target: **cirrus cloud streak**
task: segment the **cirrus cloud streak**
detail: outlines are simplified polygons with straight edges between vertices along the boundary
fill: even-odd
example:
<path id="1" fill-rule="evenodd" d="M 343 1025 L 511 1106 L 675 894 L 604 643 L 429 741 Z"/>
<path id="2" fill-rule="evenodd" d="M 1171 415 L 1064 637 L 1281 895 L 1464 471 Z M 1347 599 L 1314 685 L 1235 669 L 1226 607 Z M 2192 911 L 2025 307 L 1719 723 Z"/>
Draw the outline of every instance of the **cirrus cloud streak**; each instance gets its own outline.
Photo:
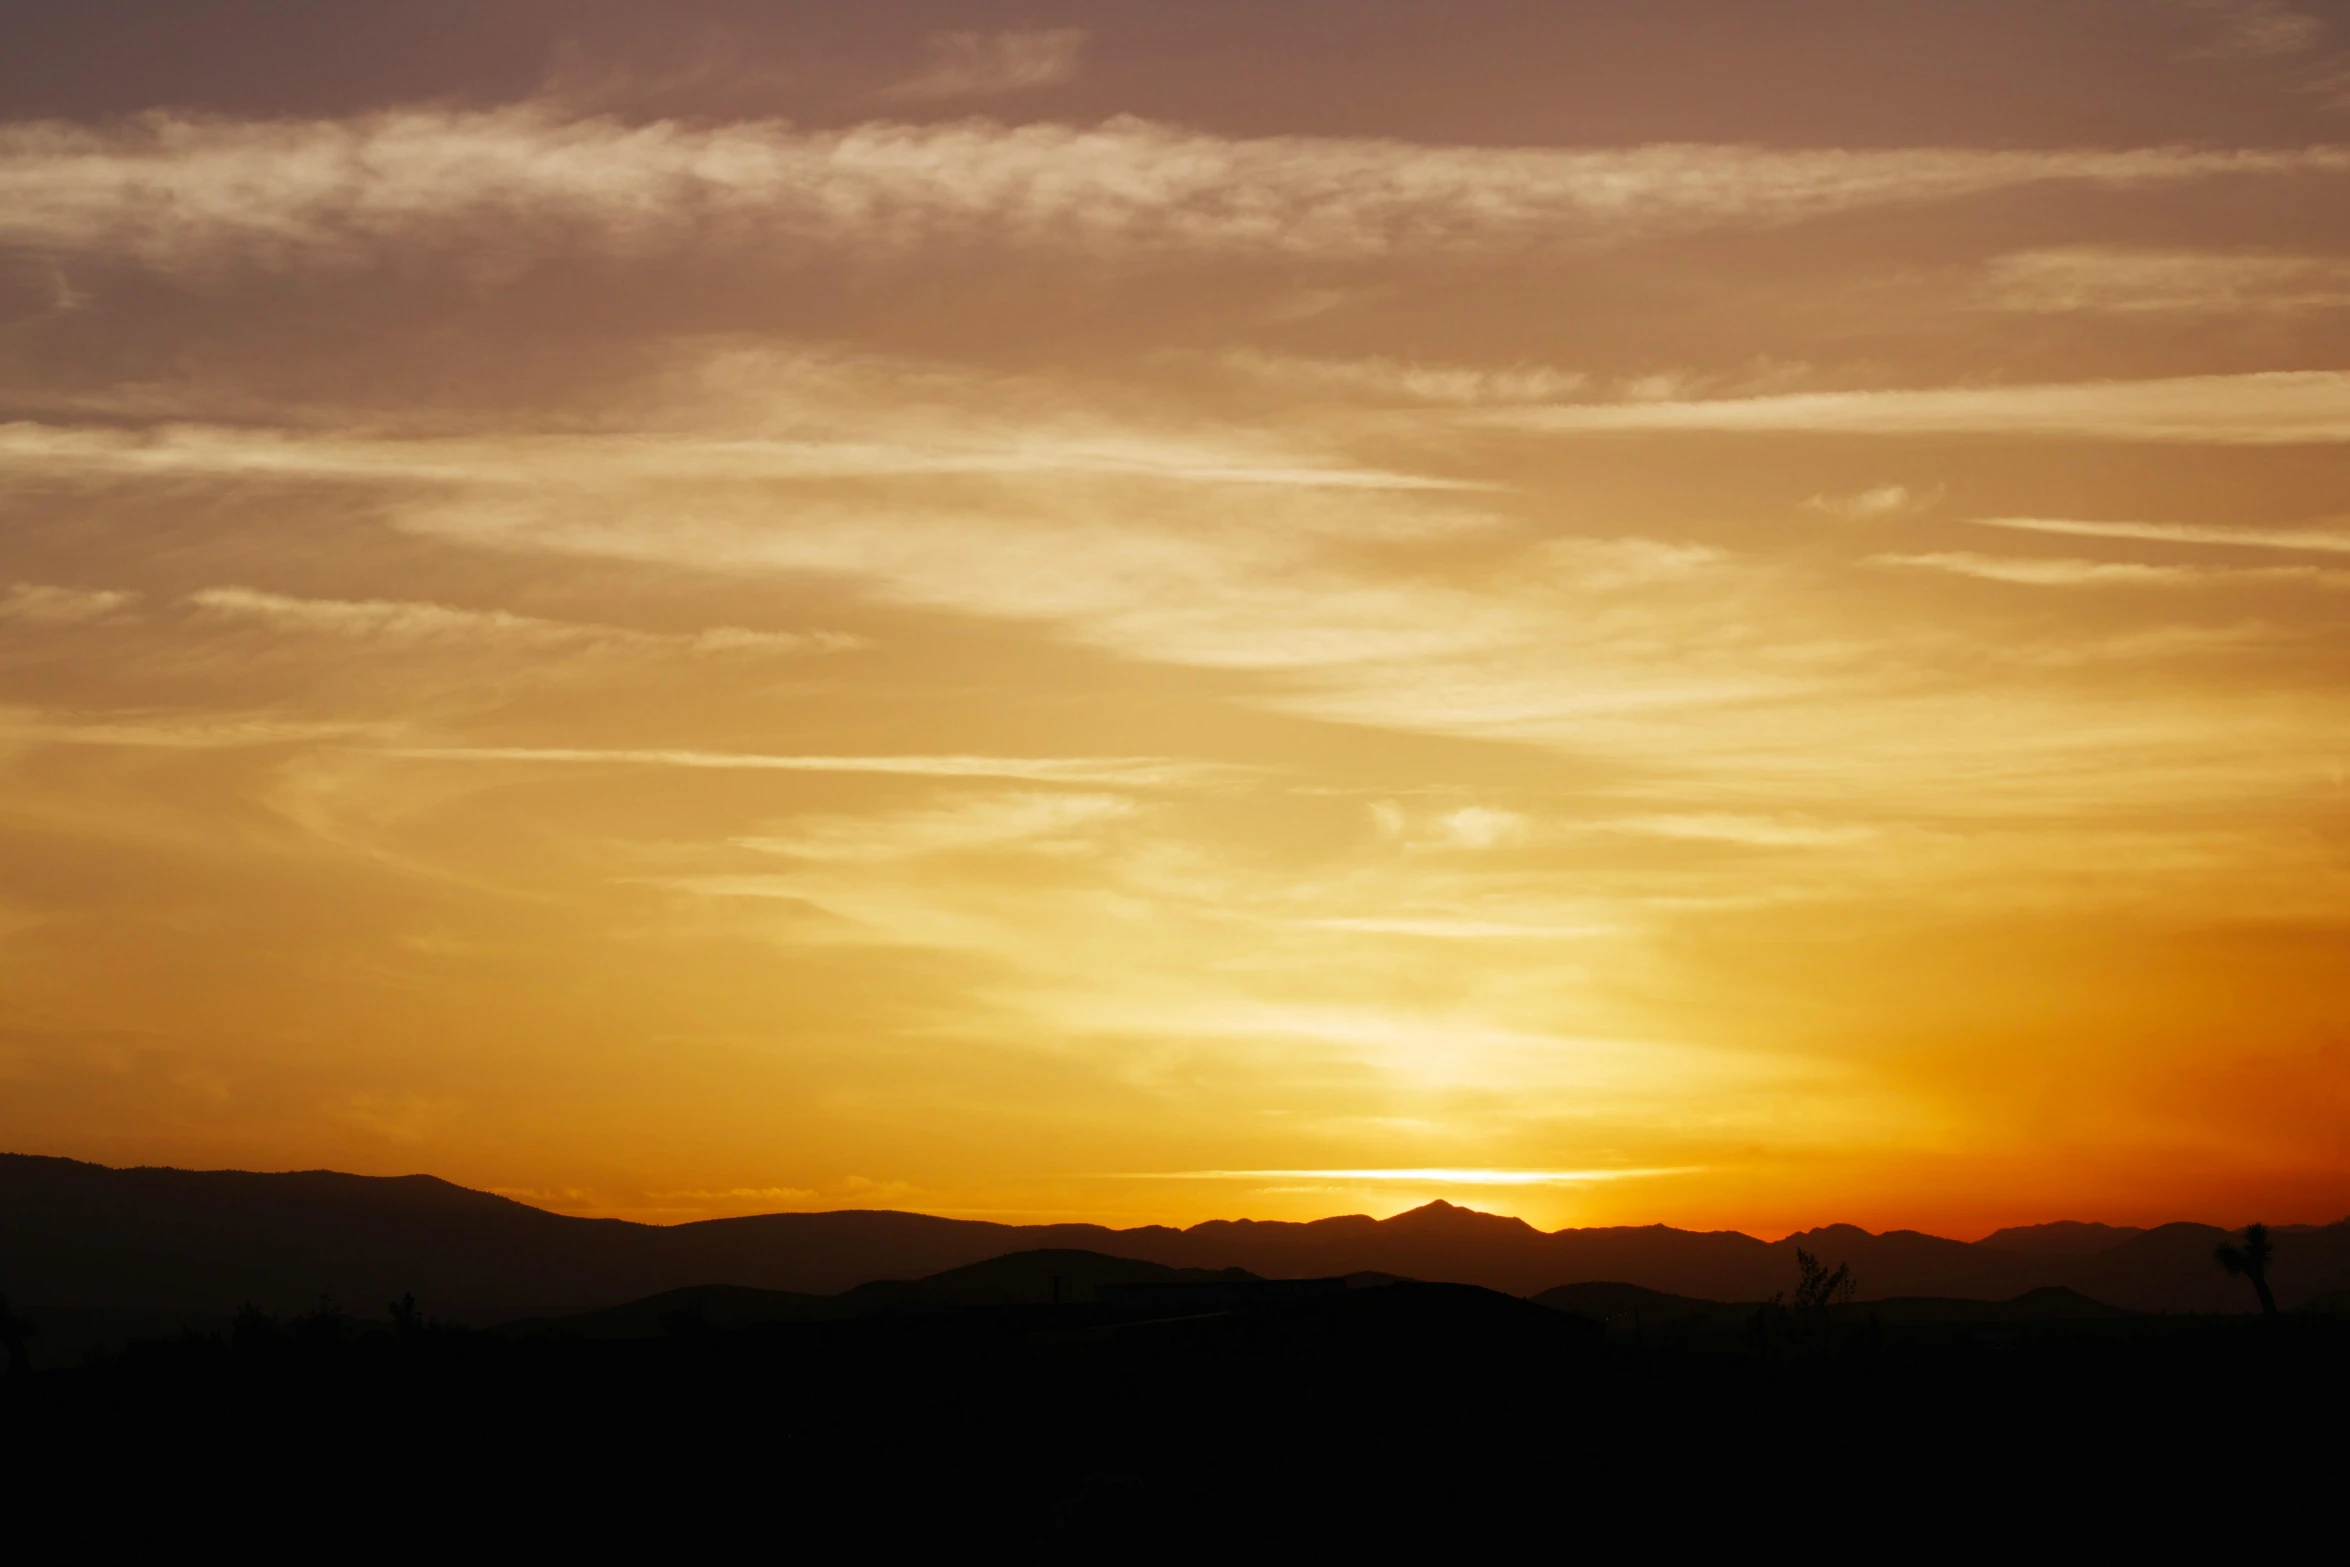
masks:
<path id="1" fill-rule="evenodd" d="M 1776 149 L 1744 145 L 1662 144 L 1620 148 L 1460 147 L 1377 138 L 1231 137 L 1123 116 L 1093 125 L 881 122 L 820 131 L 773 120 L 695 125 L 570 117 L 531 104 L 492 111 L 404 110 L 351 119 L 244 121 L 155 114 L 111 129 L 38 121 L 0 127 L 0 244 L 57 254 L 113 255 L 171 269 L 244 258 L 273 264 L 358 259 L 404 244 L 487 246 L 506 261 L 591 245 L 611 256 L 738 239 L 908 254 L 949 243 L 997 244 L 1091 255 L 1192 250 L 1345 260 L 1711 226 L 1780 224 L 1870 207 L 1905 206 L 2054 182 L 2133 188 L 2215 178 L 2350 173 L 2350 149 Z"/>

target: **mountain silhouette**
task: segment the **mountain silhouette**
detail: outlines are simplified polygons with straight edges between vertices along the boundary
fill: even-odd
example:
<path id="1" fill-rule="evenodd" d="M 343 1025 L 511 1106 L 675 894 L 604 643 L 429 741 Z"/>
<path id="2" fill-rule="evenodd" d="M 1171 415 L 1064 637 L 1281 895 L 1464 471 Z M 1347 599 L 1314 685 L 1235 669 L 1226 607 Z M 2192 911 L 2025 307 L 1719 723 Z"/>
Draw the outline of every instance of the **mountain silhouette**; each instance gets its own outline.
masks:
<path id="1" fill-rule="evenodd" d="M 2142 1228 L 2073 1221 L 2060 1221 L 2042 1224 L 2004 1228 L 1987 1235 L 1978 1244 L 1984 1248 L 2047 1256 L 2083 1256 L 2106 1250 L 2124 1241 L 2146 1233 Z"/>
<path id="2" fill-rule="evenodd" d="M 2135 1232 L 2092 1225 L 2034 1226 L 1970 1244 L 1913 1231 L 1828 1226 L 1770 1242 L 1736 1232 L 1621 1226 L 1543 1232 L 1521 1221 L 1438 1202 L 1383 1220 L 1357 1214 L 1307 1222 L 1216 1220 L 1188 1227 L 1020 1226 L 883 1210 L 777 1214 L 662 1226 L 560 1215 L 431 1177 L 113 1168 L 65 1159 L 0 1154 L 0 1288 L 41 1327 L 33 1353 L 52 1365 L 99 1341 L 222 1322 L 243 1301 L 286 1314 L 310 1308 L 324 1295 L 364 1311 L 411 1292 L 438 1318 L 477 1325 L 577 1314 L 709 1285 L 828 1298 L 876 1281 L 925 1281 L 993 1259 L 1057 1250 L 1210 1275 L 1234 1269 L 1272 1280 L 1370 1274 L 1471 1284 L 1518 1297 L 1603 1280 L 1697 1302 L 1759 1301 L 1790 1286 L 1797 1247 L 1857 1275 L 1862 1301 L 1900 1297 L 2004 1302 L 2049 1285 L 2135 1311 L 2244 1311 L 2251 1302 L 2210 1261 L 2227 1231 L 2186 1222 Z M 2350 1285 L 2350 1222 L 2325 1226 L 2276 1226 L 2275 1290 L 2284 1309 Z M 969 1289 L 1049 1296 L 1052 1267 L 998 1264 L 1009 1272 L 973 1274 Z M 1064 1288 L 1083 1292 L 1109 1281 L 1066 1272 Z"/>

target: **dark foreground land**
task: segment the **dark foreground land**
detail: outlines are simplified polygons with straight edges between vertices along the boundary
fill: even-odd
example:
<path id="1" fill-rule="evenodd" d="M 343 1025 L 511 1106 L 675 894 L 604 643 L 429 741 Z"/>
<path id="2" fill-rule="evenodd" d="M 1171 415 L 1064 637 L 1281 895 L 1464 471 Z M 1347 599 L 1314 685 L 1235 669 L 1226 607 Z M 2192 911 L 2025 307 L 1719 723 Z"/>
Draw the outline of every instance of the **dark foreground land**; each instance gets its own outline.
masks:
<path id="1" fill-rule="evenodd" d="M 1114 1558 L 1182 1550 L 1248 1554 L 1270 1542 L 1486 1538 L 1553 1545 L 1828 1534 L 1890 1550 L 2030 1526 L 2039 1545 L 2156 1527 L 2179 1540 L 2261 1522 L 2338 1489 L 2350 1387 L 2350 1317 L 2138 1316 L 1904 1323 L 1747 1309 L 1635 1329 L 1466 1285 L 1364 1281 L 1251 1302 L 1212 1282 L 1137 1299 L 1013 1305 L 910 1303 L 828 1321 L 782 1299 L 768 1321 L 714 1296 L 662 1311 L 657 1329 L 542 1322 L 496 1332 L 434 1325 L 412 1310 L 366 1322 L 322 1312 L 138 1344 L 78 1367 L 9 1378 L 4 1413 L 16 1509 L 73 1506 L 87 1548 L 114 1532 L 157 1529 L 184 1543 L 218 1535 L 255 1550 L 460 1538 L 481 1549 L 585 1536 L 607 1543 L 889 1544 L 948 1538 Z"/>
<path id="2" fill-rule="evenodd" d="M 1967 1242 L 1832 1226 L 1779 1242 L 1652 1228 L 1550 1232 L 1439 1203 L 1392 1217 L 1161 1228 L 1015 1227 L 888 1212 L 777 1215 L 663 1228 L 557 1215 L 427 1178 L 130 1170 L 0 1154 L 0 1289 L 31 1324 L 0 1381 L 0 1491 L 27 1561 L 97 1554 L 118 1536 L 175 1554 L 225 1543 L 244 1556 L 733 1551 L 878 1554 L 914 1543 L 1088 1560 L 1444 1547 L 1489 1539 L 1516 1552 L 1662 1551 L 1701 1538 L 1760 1555 L 1934 1557 L 1961 1539 L 2006 1555 L 2111 1557 L 2121 1543 L 2338 1557 L 2338 1524 L 2298 1516 L 2336 1496 L 2350 1445 L 2350 1223 L 2275 1229 L 2275 1318 L 2214 1261 L 2232 1232 L 2183 1223 L 2141 1231 L 2052 1224 Z M 1876 1299 L 1841 1299 L 1847 1267 Z"/>

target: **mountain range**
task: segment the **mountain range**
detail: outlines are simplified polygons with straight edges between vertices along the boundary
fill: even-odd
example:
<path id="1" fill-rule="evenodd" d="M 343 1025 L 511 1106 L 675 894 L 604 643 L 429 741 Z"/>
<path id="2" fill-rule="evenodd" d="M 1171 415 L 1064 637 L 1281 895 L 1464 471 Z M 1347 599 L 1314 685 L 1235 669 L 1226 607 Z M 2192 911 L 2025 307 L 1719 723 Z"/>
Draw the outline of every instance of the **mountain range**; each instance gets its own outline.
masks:
<path id="1" fill-rule="evenodd" d="M 1302 1223 L 1220 1219 L 1190 1226 L 1011 1225 L 892 1211 L 785 1213 L 661 1226 L 561 1215 L 431 1177 L 118 1168 L 58 1158 L 0 1153 L 0 1288 L 35 1315 L 75 1312 L 115 1335 L 216 1319 L 246 1300 L 278 1312 L 305 1309 L 325 1295 L 363 1313 L 408 1292 L 442 1319 L 480 1324 L 593 1311 L 679 1289 L 721 1284 L 823 1297 L 881 1281 L 923 1279 L 1010 1253 L 1060 1249 L 1209 1272 L 1239 1268 L 1269 1279 L 1373 1273 L 1478 1285 L 1520 1296 L 1600 1281 L 1704 1301 L 1755 1301 L 1792 1287 L 1797 1246 L 1854 1271 L 1859 1298 L 1936 1297 L 2005 1302 L 2029 1290 L 2056 1286 L 2136 1311 L 2240 1311 L 2252 1307 L 2251 1291 L 2222 1275 L 2211 1256 L 2228 1231 L 2191 1222 L 2136 1229 L 2070 1222 L 2003 1230 L 1976 1242 L 1834 1224 L 1770 1242 L 1733 1231 L 1695 1232 L 1660 1226 L 1539 1230 L 1519 1220 L 1437 1202 L 1382 1220 L 1356 1214 Z M 2273 1282 L 2283 1308 L 2350 1286 L 2350 1221 L 2277 1227 Z"/>

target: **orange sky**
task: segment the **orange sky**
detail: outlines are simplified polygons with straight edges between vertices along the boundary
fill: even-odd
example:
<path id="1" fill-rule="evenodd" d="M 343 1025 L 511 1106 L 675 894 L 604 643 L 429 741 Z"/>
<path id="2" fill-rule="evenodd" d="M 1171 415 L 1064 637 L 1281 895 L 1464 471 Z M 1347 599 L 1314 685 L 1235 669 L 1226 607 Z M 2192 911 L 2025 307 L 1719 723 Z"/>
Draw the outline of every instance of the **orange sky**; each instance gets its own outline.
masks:
<path id="1" fill-rule="evenodd" d="M 2350 14 L 2266 0 L 1866 5 L 287 7 L 107 3 L 12 15 L 0 95 L 0 1147 L 123 1162 L 431 1172 L 572 1211 L 661 1218 L 842 1205 L 1133 1222 L 1391 1212 L 1436 1196 L 1541 1222 L 1912 1226 L 1965 1235 L 2036 1219 L 2334 1220 L 2350 1207 Z"/>

